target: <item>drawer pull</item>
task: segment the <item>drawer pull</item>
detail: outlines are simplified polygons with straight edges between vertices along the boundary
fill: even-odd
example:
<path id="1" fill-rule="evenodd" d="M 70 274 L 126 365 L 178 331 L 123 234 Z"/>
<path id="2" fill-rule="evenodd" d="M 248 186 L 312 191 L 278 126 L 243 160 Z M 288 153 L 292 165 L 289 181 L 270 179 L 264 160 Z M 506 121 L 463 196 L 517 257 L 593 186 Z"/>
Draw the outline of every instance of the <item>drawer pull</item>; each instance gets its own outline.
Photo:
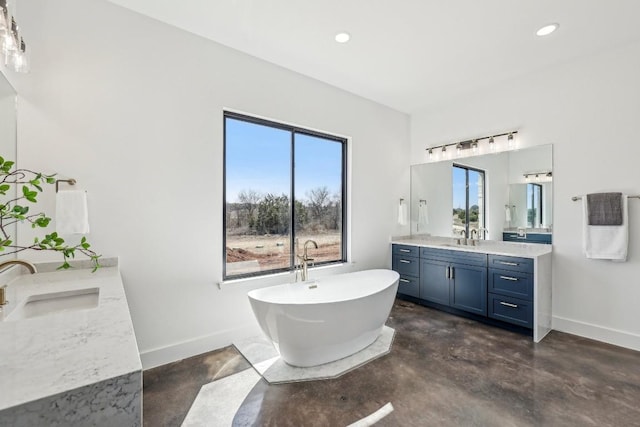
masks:
<path id="1" fill-rule="evenodd" d="M 500 264 L 512 266 L 517 266 L 520 264 L 518 263 L 502 261 L 498 261 Z"/>
<path id="2" fill-rule="evenodd" d="M 412 262 L 408 260 L 404 260 L 402 259 L 398 261 L 401 263 L 409 264 Z"/>
<path id="3" fill-rule="evenodd" d="M 399 249 L 400 252 L 409 253 L 411 252 L 411 250 L 405 249 Z"/>
<path id="4" fill-rule="evenodd" d="M 506 306 L 512 308 L 518 308 L 518 306 L 519 305 L 510 303 L 502 301 L 499 303 L 504 306 Z"/>
<path id="5" fill-rule="evenodd" d="M 410 280 L 405 279 L 401 278 L 400 277 L 400 282 L 407 283 L 411 282 L 410 281 Z"/>
<path id="6" fill-rule="evenodd" d="M 519 279 L 514 277 L 506 276 L 500 276 L 500 280 L 501 279 L 512 281 L 518 281 Z"/>

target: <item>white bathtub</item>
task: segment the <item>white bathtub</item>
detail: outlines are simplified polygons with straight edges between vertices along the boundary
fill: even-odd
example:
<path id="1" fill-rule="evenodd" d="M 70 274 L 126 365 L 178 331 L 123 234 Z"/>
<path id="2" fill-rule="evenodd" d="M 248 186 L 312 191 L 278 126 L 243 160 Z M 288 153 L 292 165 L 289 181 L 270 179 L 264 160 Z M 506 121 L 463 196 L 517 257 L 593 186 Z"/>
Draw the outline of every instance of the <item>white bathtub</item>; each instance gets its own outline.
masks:
<path id="1" fill-rule="evenodd" d="M 399 276 L 396 271 L 378 269 L 337 275 L 301 283 L 279 285 L 250 291 L 248 295 L 254 313 L 263 331 L 272 342 L 285 362 L 293 366 L 306 367 L 327 363 L 346 357 L 359 351 L 373 343 L 379 336 L 391 310 L 397 290 Z"/>

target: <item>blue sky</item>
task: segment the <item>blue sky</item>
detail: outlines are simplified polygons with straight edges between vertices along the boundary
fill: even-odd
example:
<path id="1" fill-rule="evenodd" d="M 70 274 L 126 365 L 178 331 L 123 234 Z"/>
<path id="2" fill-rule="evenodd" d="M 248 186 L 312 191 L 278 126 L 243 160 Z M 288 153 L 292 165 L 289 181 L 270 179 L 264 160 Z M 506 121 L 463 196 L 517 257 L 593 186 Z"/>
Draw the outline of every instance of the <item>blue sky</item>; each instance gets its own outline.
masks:
<path id="1" fill-rule="evenodd" d="M 226 196 L 228 202 L 236 202 L 239 191 L 252 189 L 264 194 L 269 193 L 279 195 L 283 193 L 288 195 L 290 191 L 290 178 L 291 136 L 289 131 L 226 118 Z M 298 199 L 305 198 L 306 192 L 313 188 L 326 186 L 332 194 L 339 191 L 341 183 L 341 165 L 342 143 L 301 134 L 296 134 L 296 146 L 295 173 L 296 195 Z"/>
<path id="2" fill-rule="evenodd" d="M 453 167 L 452 183 L 453 191 L 453 208 L 465 208 L 466 202 L 465 188 L 466 184 L 465 170 L 457 167 Z M 469 181 L 469 195 L 470 207 L 478 203 L 478 180 L 479 174 L 474 171 L 470 171 Z"/>

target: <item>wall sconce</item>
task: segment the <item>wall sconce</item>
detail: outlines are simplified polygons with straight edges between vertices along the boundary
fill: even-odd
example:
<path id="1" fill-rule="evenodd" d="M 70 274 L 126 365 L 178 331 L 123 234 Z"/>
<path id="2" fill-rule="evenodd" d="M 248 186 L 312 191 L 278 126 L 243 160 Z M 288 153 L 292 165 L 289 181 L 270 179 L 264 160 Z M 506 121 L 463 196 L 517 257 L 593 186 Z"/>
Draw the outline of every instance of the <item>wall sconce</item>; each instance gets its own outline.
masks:
<path id="1" fill-rule="evenodd" d="M 29 71 L 29 63 L 25 41 L 19 36 L 18 27 L 14 17 L 9 18 L 9 13 L 7 0 L 0 0 L 0 44 L 2 47 L 2 57 L 5 66 L 17 72 L 25 73 Z"/>
<path id="2" fill-rule="evenodd" d="M 541 171 L 539 172 L 532 172 L 523 174 L 525 181 L 530 182 L 534 181 L 537 182 L 545 182 L 552 181 L 552 172 L 550 171 Z"/>
<path id="3" fill-rule="evenodd" d="M 474 155 L 481 152 L 481 142 L 486 140 L 487 142 L 489 151 L 494 152 L 498 151 L 497 144 L 494 138 L 506 137 L 508 149 L 512 149 L 516 147 L 515 136 L 518 132 L 517 130 L 503 133 L 458 142 L 429 147 L 425 149 L 428 153 L 428 160 L 433 161 L 438 160 L 437 151 L 433 151 L 441 148 L 442 156 L 441 154 L 442 159 L 447 158 L 447 146 L 455 146 L 456 150 L 456 156 L 461 156 L 465 155 L 466 150 L 471 149 Z M 504 151 L 503 147 L 500 151 Z"/>

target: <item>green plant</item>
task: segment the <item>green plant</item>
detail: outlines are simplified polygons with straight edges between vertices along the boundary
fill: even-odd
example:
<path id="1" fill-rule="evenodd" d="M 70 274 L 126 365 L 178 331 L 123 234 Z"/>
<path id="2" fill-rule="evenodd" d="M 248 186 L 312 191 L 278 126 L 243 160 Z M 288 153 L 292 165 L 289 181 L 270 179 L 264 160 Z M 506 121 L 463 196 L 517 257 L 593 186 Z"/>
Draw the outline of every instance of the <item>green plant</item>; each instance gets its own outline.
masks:
<path id="1" fill-rule="evenodd" d="M 58 269 L 70 269 L 69 259 L 75 258 L 77 252 L 90 258 L 93 263 L 95 272 L 100 266 L 99 261 L 100 255 L 90 249 L 90 245 L 84 236 L 77 245 L 69 245 L 55 231 L 40 238 L 36 237 L 32 245 L 26 246 L 17 245 L 8 231 L 8 227 L 19 222 L 29 222 L 33 228 L 47 228 L 52 220 L 44 213 L 31 213 L 29 207 L 25 202 L 33 204 L 37 203 L 37 195 L 44 191 L 43 186 L 56 183 L 55 174 L 49 175 L 25 169 L 18 169 L 12 170 L 15 162 L 6 160 L 0 156 L 0 196 L 8 200 L 0 200 L 0 257 L 28 250 L 45 251 L 53 251 L 61 253 L 64 259 L 63 264 Z M 14 186 L 18 193 L 14 196 L 9 193 Z"/>

